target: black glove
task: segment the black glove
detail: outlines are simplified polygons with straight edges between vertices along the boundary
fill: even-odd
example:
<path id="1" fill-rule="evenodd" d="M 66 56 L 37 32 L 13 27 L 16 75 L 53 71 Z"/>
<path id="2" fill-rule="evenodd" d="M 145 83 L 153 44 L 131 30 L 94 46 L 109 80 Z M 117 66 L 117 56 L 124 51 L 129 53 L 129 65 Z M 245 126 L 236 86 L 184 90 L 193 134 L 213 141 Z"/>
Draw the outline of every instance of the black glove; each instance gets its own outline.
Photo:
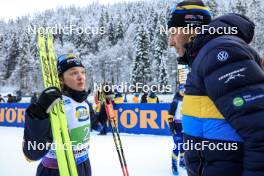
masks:
<path id="1" fill-rule="evenodd" d="M 103 85 L 103 89 L 102 92 L 105 96 L 105 99 L 112 100 L 113 100 L 115 95 L 114 96 L 114 92 L 112 88 L 112 85 L 108 84 L 110 83 L 106 83 Z"/>
<path id="2" fill-rule="evenodd" d="M 169 127 L 172 135 L 175 135 L 176 133 L 176 129 L 175 122 L 173 120 L 173 116 L 171 115 L 170 114 L 168 120 L 169 123 Z"/>
<path id="3" fill-rule="evenodd" d="M 49 113 L 52 108 L 58 101 L 62 99 L 62 95 L 60 90 L 56 87 L 49 87 L 42 92 L 38 99 L 36 103 L 32 103 L 27 109 L 26 111 L 29 115 L 30 117 L 40 119 L 45 119 L 49 117 L 48 113 Z"/>

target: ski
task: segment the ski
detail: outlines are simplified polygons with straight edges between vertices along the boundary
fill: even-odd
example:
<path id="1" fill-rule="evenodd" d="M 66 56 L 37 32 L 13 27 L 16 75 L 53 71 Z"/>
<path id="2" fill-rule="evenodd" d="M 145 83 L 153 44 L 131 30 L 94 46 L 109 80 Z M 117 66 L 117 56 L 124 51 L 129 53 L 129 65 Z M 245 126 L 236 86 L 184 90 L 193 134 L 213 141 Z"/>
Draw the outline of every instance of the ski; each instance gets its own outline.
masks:
<path id="1" fill-rule="evenodd" d="M 56 150 L 56 155 L 58 164 L 59 172 L 61 176 L 78 176 L 78 174 L 72 149 L 72 146 L 69 135 L 67 121 L 64 109 L 63 100 L 62 100 L 53 107 L 50 113 L 50 117 L 53 139 L 54 144 L 55 142 Z M 59 78 L 58 77 L 55 57 L 53 43 L 53 37 L 50 32 L 46 35 L 47 40 L 45 40 L 45 35 L 38 30 L 38 41 L 39 55 L 41 63 L 41 67 L 44 86 L 46 88 L 53 86 L 60 88 Z"/>

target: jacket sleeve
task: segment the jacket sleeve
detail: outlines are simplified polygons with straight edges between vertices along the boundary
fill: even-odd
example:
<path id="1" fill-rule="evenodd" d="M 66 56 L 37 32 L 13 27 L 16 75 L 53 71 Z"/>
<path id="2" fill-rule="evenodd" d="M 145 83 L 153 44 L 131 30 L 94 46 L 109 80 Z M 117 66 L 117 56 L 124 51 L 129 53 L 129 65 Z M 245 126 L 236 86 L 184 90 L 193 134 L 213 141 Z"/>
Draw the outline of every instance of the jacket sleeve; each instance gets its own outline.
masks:
<path id="1" fill-rule="evenodd" d="M 203 80 L 207 94 L 221 113 L 242 138 L 244 142 L 244 167 L 243 176 L 255 175 L 258 176 L 264 173 L 264 73 L 261 67 L 246 50 L 238 47 L 220 47 L 210 51 L 204 58 L 200 65 L 198 73 L 199 77 Z M 222 51 L 222 55 L 218 54 Z"/>
<path id="2" fill-rule="evenodd" d="M 23 142 L 23 151 L 26 157 L 26 159 L 31 160 L 38 160 L 40 159 L 48 152 L 49 148 L 49 143 L 53 142 L 51 130 L 50 120 L 49 118 L 41 120 L 39 120 L 35 117 L 34 117 L 27 111 L 26 110 L 25 119 L 24 133 Z"/>
<path id="3" fill-rule="evenodd" d="M 101 103 L 100 112 L 98 114 L 98 119 L 101 124 L 105 124 L 107 121 L 107 113 L 105 107 L 105 103 L 103 103 L 105 102 Z"/>
<path id="4" fill-rule="evenodd" d="M 178 102 L 175 98 L 171 104 L 170 103 L 169 115 L 170 115 L 174 117 L 175 115 L 176 110 L 178 103 Z"/>
<path id="5" fill-rule="evenodd" d="M 91 126 L 92 129 L 96 130 L 97 129 L 98 119 L 98 113 L 95 112 L 93 108 L 91 103 L 88 103 L 90 111 Z"/>

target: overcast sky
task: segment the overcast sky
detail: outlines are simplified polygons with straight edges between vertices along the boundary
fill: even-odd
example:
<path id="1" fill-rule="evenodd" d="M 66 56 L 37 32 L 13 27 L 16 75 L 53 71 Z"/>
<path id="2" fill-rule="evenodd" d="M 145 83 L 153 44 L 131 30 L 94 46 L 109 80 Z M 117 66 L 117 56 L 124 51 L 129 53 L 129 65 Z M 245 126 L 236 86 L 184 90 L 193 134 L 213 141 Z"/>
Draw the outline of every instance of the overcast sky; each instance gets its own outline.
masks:
<path id="1" fill-rule="evenodd" d="M 8 20 L 9 19 L 14 19 L 14 18 L 28 14 L 32 14 L 36 12 L 40 12 L 49 9 L 53 8 L 60 7 L 68 6 L 73 4 L 77 6 L 84 6 L 92 2 L 98 2 L 101 4 L 112 4 L 117 2 L 132 1 L 140 1 L 138 0 L 3 0 L 5 1 L 1 3 L 0 8 L 0 19 Z"/>

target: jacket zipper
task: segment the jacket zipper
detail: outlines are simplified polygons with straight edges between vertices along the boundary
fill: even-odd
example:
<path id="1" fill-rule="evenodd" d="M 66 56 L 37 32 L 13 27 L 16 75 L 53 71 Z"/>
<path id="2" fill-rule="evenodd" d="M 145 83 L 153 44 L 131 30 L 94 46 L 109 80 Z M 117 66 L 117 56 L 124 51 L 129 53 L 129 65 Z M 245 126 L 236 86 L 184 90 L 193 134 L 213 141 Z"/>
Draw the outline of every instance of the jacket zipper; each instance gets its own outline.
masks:
<path id="1" fill-rule="evenodd" d="M 197 151 L 199 156 L 200 162 L 200 164 L 198 170 L 198 175 L 196 176 L 202 176 L 203 175 L 204 165 L 203 167 L 203 162 L 202 153 L 200 149 L 199 151 Z"/>

